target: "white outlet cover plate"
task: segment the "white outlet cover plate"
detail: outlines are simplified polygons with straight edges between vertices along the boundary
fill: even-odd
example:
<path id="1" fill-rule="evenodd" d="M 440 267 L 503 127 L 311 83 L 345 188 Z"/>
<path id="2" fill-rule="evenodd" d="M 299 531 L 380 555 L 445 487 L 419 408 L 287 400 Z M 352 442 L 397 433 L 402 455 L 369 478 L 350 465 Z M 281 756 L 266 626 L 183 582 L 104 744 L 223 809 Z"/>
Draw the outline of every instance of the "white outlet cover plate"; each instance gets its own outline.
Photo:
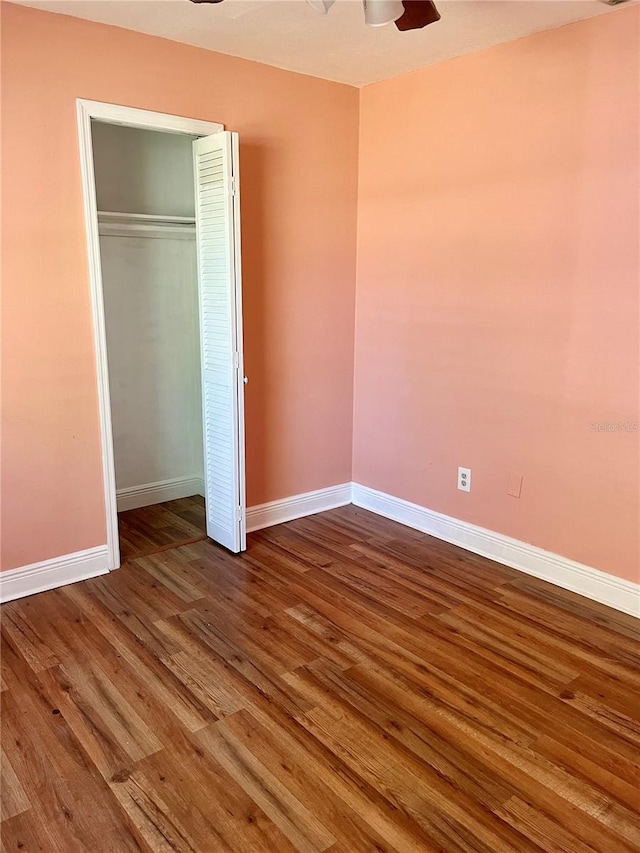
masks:
<path id="1" fill-rule="evenodd" d="M 459 467 L 458 470 L 458 489 L 466 492 L 470 492 L 471 488 L 471 469 L 467 468 Z"/>

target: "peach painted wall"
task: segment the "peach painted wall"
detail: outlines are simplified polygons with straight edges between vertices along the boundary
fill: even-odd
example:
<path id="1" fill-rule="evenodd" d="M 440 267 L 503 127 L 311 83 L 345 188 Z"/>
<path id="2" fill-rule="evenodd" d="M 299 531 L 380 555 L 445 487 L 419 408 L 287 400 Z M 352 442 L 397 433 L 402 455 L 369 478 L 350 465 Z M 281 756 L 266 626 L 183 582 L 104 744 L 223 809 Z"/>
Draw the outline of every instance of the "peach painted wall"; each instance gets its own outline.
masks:
<path id="1" fill-rule="evenodd" d="M 2 159 L 3 373 L 2 566 L 7 569 L 102 544 L 106 540 L 102 488 L 94 357 L 74 99 L 79 97 L 220 122 L 240 133 L 246 365 L 250 380 L 246 396 L 248 501 L 250 505 L 348 481 L 351 475 L 354 299 L 358 134 L 358 90 L 133 32 L 11 5 L 2 4 Z"/>
<path id="2" fill-rule="evenodd" d="M 354 481 L 514 537 L 627 579 L 638 580 L 638 432 L 592 432 L 590 422 L 638 422 L 638 271 L 639 225 L 638 162 L 640 7 L 631 7 L 461 58 L 364 89 L 361 94 L 354 451 Z M 458 465 L 472 468 L 472 493 L 456 491 Z M 524 474 L 521 498 L 506 495 L 509 470 Z"/>

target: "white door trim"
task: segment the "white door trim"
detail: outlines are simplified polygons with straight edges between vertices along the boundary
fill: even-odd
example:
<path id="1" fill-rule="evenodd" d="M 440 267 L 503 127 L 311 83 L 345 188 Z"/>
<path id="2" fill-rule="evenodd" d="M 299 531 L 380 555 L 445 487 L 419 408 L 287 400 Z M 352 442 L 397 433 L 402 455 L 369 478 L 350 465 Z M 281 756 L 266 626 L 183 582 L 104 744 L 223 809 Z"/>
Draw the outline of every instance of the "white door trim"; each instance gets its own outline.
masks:
<path id="1" fill-rule="evenodd" d="M 94 119 L 111 123 L 151 130 L 201 136 L 214 134 L 224 129 L 224 125 L 217 123 L 129 107 L 107 103 L 81 99 L 77 99 L 78 111 L 82 111 L 89 119 Z"/>
<path id="2" fill-rule="evenodd" d="M 115 470 L 108 371 L 105 321 L 99 235 L 92 142 L 91 120 L 95 119 L 111 123 L 164 132 L 181 133 L 198 136 L 205 136 L 217 133 L 225 128 L 222 124 L 193 119 L 106 103 L 77 99 L 77 112 L 80 160 L 83 192 L 85 228 L 86 232 L 96 365 L 101 446 L 107 537 L 108 569 L 113 570 L 120 566 Z"/>

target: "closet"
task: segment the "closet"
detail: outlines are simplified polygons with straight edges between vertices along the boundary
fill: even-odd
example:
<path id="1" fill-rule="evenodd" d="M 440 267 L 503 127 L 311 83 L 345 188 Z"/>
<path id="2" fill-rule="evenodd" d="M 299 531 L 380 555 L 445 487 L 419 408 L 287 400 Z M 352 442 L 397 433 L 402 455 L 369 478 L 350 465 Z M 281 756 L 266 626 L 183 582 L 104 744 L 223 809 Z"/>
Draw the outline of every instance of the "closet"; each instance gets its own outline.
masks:
<path id="1" fill-rule="evenodd" d="M 239 135 L 216 122 L 143 110 L 137 108 L 80 99 L 76 100 L 95 350 L 105 509 L 108 569 L 116 569 L 127 556 L 119 546 L 124 513 L 139 513 L 134 527 L 165 531 L 170 546 L 185 540 L 183 518 L 166 523 L 159 518 L 171 503 L 191 501 L 184 514 L 197 531 L 234 553 L 246 549 L 246 526 L 244 393 L 248 378 L 244 376 L 239 149 Z"/>
<path id="2" fill-rule="evenodd" d="M 203 456 L 202 395 L 193 159 L 193 136 L 155 131 L 93 121 L 92 133 L 107 350 L 118 513 L 205 493 Z M 191 519 L 183 525 L 180 520 L 159 510 L 146 514 L 152 524 L 175 527 L 175 537 L 194 538 L 198 526 L 204 536 L 204 501 L 200 499 L 202 510 L 198 520 L 197 501 L 166 505 L 193 513 Z M 134 520 L 145 519 L 142 512 Z"/>

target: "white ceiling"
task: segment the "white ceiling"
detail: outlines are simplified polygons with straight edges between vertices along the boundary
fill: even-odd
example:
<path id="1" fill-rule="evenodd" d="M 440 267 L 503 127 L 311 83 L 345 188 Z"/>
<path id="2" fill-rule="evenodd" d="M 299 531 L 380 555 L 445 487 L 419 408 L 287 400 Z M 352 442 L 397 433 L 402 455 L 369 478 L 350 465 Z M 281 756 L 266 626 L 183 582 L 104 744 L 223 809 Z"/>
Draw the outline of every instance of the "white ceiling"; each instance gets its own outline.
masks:
<path id="1" fill-rule="evenodd" d="M 442 19 L 422 30 L 400 33 L 393 24 L 373 29 L 365 25 L 361 0 L 338 0 L 327 16 L 319 16 L 302 0 L 230 0 L 214 5 L 197 5 L 185 0 L 16 0 L 25 5 L 125 28 L 315 76 L 359 86 L 389 78 L 454 57 L 577 20 L 612 11 L 610 7 L 595 0 L 436 0 Z"/>

